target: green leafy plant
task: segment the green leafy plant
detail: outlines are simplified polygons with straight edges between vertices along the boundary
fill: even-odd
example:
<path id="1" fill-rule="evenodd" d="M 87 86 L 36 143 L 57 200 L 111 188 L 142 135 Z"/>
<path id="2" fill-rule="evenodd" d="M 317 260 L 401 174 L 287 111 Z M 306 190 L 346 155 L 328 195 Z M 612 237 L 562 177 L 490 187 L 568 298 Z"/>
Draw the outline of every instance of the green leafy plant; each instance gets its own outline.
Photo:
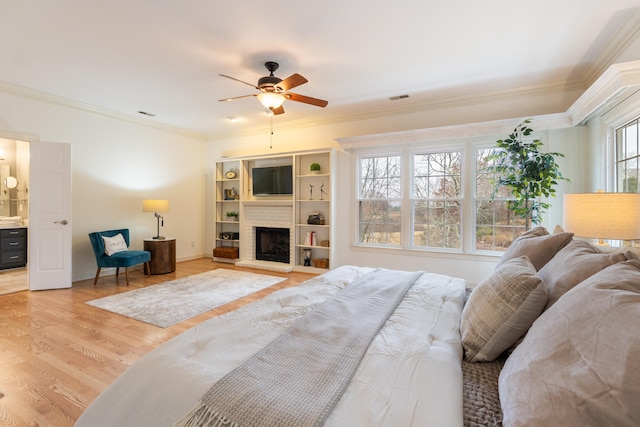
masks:
<path id="1" fill-rule="evenodd" d="M 321 168 L 320 164 L 316 163 L 312 163 L 310 166 L 310 170 L 313 171 L 320 171 L 321 169 Z"/>
<path id="2" fill-rule="evenodd" d="M 226 216 L 229 217 L 237 218 L 239 215 L 239 213 L 238 212 L 228 211 L 227 213 L 226 211 Z"/>
<path id="3" fill-rule="evenodd" d="M 540 197 L 556 197 L 554 186 L 561 180 L 570 181 L 563 177 L 555 158 L 565 156 L 556 152 L 540 152 L 539 148 L 544 144 L 537 138 L 526 142 L 523 138 L 531 135 L 534 130 L 527 125 L 533 120 L 528 119 L 521 122 L 507 138 L 496 142 L 497 151 L 490 157 L 495 163 L 488 168 L 497 175 L 494 185 L 494 197 L 498 187 L 505 186 L 510 190 L 515 200 L 509 202 L 508 206 L 511 211 L 525 219 L 525 229 L 529 229 L 530 223 L 537 224 L 543 221 L 541 215 L 552 205 L 540 199 Z"/>

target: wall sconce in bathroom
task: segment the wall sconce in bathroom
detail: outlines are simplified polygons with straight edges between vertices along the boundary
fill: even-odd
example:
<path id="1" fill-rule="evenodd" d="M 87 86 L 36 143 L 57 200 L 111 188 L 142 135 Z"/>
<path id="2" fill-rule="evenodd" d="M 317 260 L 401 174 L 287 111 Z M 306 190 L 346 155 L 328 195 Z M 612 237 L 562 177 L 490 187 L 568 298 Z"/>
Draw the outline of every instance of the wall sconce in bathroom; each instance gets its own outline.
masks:
<path id="1" fill-rule="evenodd" d="M 12 176 L 9 176 L 5 179 L 4 184 L 7 188 L 12 189 L 16 188 L 18 184 L 18 182 L 16 178 Z"/>

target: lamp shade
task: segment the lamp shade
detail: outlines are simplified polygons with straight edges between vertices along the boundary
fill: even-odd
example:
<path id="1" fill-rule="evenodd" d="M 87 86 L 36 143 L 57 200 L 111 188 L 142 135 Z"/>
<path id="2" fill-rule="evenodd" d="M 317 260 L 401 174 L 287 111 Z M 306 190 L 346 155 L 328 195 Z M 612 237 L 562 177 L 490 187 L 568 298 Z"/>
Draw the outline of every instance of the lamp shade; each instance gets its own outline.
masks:
<path id="1" fill-rule="evenodd" d="M 578 237 L 602 239 L 627 240 L 633 240 L 640 239 L 640 194 L 632 193 L 608 193 L 601 192 L 597 193 L 564 194 L 563 219 L 563 224 L 565 231 L 572 232 Z"/>
<path id="2" fill-rule="evenodd" d="M 169 212 L 169 200 L 160 200 L 144 199 L 143 202 L 143 212 Z"/>
<path id="3" fill-rule="evenodd" d="M 269 108 L 277 108 L 281 106 L 285 99 L 285 96 L 279 93 L 269 92 L 263 92 L 259 94 L 258 93 L 257 97 L 264 107 Z"/>

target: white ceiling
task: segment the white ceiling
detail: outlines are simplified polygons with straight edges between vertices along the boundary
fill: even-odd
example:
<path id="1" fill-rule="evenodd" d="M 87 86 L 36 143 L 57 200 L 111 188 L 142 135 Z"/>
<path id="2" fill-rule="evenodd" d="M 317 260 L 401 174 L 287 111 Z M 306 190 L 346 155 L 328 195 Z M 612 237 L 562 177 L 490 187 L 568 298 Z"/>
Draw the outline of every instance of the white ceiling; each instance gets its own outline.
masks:
<path id="1" fill-rule="evenodd" d="M 210 136 L 225 133 L 230 129 L 263 126 L 269 118 L 255 97 L 220 103 L 218 99 L 255 93 L 252 87 L 218 76 L 226 74 L 251 83 L 268 74 L 263 64 L 267 59 L 281 63 L 275 74 L 282 79 L 297 72 L 310 81 L 291 91 L 329 101 L 325 109 L 287 100 L 284 105 L 286 113 L 275 118 L 281 123 L 325 116 L 351 114 L 423 103 L 429 98 L 462 88 L 469 94 L 480 94 L 484 90 L 559 83 L 588 86 L 610 42 L 640 6 L 640 0 L 496 0 L 481 3 L 475 0 L 373 2 L 369 0 L 278 1 L 150 0 L 9 0 L 0 2 L 0 81 L 133 116 L 140 116 L 139 110 L 157 115 L 151 120 Z M 406 94 L 409 98 L 390 102 L 389 97 Z M 232 124 L 227 118 L 237 116 L 240 120 Z"/>

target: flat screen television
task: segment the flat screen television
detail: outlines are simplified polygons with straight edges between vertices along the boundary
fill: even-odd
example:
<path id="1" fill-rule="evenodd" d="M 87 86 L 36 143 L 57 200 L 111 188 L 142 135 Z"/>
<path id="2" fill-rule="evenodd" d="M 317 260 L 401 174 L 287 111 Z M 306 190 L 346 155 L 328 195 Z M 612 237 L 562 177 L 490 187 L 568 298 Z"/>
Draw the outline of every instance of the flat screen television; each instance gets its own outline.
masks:
<path id="1" fill-rule="evenodd" d="M 252 170 L 253 196 L 278 195 L 292 195 L 293 190 L 292 165 L 287 166 L 255 167 Z"/>

